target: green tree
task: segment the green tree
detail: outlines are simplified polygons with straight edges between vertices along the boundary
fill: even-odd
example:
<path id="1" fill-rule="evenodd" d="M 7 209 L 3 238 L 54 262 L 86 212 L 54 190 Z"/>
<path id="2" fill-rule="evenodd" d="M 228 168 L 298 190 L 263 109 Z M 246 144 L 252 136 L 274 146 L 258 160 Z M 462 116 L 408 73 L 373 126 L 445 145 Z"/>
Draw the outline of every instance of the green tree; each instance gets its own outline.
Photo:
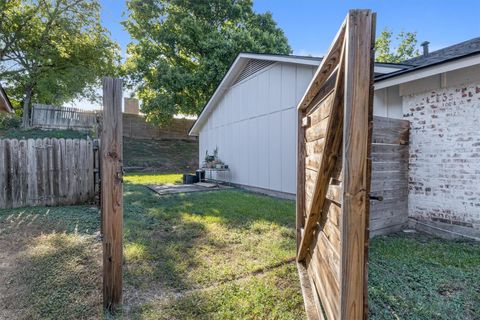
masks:
<path id="1" fill-rule="evenodd" d="M 386 28 L 380 33 L 375 42 L 375 54 L 377 62 L 398 63 L 402 62 L 408 59 L 415 57 L 419 55 L 419 51 L 417 48 L 417 32 L 407 32 L 403 31 L 396 35 L 395 39 L 398 44 L 397 48 L 392 48 L 392 44 L 393 32 Z"/>
<path id="2" fill-rule="evenodd" d="M 0 79 L 6 83 L 14 100 L 23 101 L 23 125 L 28 127 L 29 113 L 32 101 L 50 104 L 59 104 L 79 98 L 96 99 L 95 89 L 98 85 L 101 76 L 112 75 L 117 71 L 119 60 L 119 46 L 111 40 L 108 32 L 100 23 L 100 5 L 97 0 L 0 0 L 1 19 L 0 26 Z"/>
<path id="3" fill-rule="evenodd" d="M 174 114 L 198 115 L 238 53 L 243 52 L 289 54 L 291 50 L 283 31 L 277 26 L 270 13 L 259 14 L 252 11 L 252 0 L 215 0 L 209 1 L 187 0 L 128 0 L 127 4 L 129 11 L 128 19 L 123 23 L 134 40 L 128 47 L 125 71 L 130 77 L 131 83 L 135 85 L 137 94 L 142 101 L 142 110 L 147 116 L 148 120 L 157 123 L 168 122 Z"/>

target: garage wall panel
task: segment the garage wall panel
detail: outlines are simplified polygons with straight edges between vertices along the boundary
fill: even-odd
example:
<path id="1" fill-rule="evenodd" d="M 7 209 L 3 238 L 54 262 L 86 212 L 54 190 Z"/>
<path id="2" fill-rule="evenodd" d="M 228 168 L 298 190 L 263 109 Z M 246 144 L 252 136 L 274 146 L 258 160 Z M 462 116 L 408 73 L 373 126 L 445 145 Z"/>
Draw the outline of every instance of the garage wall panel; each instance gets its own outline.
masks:
<path id="1" fill-rule="evenodd" d="M 275 63 L 268 67 L 236 84 L 226 91 L 222 99 L 212 113 L 200 132 L 199 156 L 200 163 L 203 163 L 206 149 L 210 155 L 218 146 L 219 158 L 229 165 L 231 173 L 231 181 L 238 184 L 294 194 L 296 189 L 296 141 L 295 137 L 296 119 L 296 105 L 309 83 L 315 68 L 314 66 L 305 66 L 283 63 Z"/>

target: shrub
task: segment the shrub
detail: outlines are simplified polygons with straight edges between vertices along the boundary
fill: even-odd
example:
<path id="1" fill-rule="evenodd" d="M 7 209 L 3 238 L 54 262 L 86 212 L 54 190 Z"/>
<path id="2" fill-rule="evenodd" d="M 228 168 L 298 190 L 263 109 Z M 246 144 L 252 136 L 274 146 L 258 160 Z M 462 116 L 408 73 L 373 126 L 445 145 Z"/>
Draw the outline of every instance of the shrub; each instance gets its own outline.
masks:
<path id="1" fill-rule="evenodd" d="M 0 130 L 3 130 L 20 127 L 21 123 L 21 118 L 17 115 L 13 113 L 0 113 Z"/>

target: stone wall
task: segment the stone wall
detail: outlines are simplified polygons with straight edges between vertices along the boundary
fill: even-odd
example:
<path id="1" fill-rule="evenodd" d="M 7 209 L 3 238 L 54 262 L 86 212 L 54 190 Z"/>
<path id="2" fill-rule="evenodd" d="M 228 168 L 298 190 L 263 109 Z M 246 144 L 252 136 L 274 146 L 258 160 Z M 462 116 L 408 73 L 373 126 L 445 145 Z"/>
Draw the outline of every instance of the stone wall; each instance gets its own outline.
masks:
<path id="1" fill-rule="evenodd" d="M 437 90 L 403 97 L 403 107 L 405 119 L 411 121 L 410 140 L 409 204 L 409 216 L 418 219 L 446 223 L 480 230 L 480 81 L 464 86 Z"/>

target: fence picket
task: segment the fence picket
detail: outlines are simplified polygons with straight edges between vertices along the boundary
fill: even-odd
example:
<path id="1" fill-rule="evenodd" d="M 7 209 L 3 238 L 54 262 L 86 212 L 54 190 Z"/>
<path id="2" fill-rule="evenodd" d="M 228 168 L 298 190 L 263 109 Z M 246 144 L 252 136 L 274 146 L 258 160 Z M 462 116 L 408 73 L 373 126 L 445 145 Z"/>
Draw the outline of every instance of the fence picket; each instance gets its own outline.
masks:
<path id="1" fill-rule="evenodd" d="M 13 194 L 12 199 L 12 207 L 16 208 L 17 207 L 19 206 L 20 194 L 20 185 L 19 172 L 18 149 L 18 140 L 12 140 L 12 147 L 13 147 L 10 154 L 11 155 L 11 159 L 12 173 L 13 173 L 11 178 L 12 194 Z"/>
<path id="2" fill-rule="evenodd" d="M 19 167 L 18 167 L 20 179 L 20 197 L 16 203 L 15 207 L 20 207 L 22 203 L 26 203 L 27 199 L 27 189 L 28 185 L 27 176 L 27 141 L 25 140 L 18 141 L 19 147 L 18 159 Z"/>

